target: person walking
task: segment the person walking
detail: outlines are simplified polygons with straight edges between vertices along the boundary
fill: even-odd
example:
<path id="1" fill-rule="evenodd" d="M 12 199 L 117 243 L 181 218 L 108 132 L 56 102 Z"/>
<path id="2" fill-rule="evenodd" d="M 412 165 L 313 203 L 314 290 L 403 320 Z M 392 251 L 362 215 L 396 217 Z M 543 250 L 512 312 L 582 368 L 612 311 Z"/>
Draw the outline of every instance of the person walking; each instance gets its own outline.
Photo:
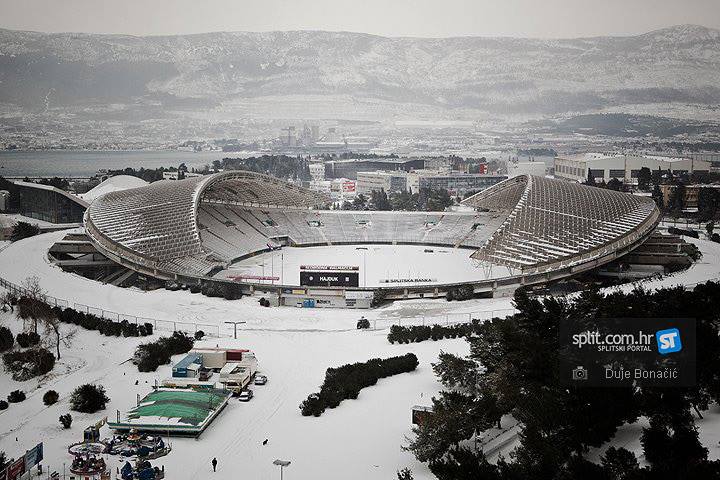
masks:
<path id="1" fill-rule="evenodd" d="M 211 462 L 213 470 L 213 472 L 216 472 L 217 463 L 218 463 L 217 459 L 215 458 L 213 458 Z"/>

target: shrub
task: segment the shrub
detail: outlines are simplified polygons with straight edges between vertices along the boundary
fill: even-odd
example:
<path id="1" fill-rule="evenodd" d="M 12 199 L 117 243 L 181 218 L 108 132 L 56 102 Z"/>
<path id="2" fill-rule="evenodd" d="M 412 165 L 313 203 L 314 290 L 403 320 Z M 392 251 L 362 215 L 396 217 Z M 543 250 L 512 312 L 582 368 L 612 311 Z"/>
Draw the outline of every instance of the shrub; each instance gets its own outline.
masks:
<path id="1" fill-rule="evenodd" d="M 186 353 L 191 350 L 194 344 L 194 339 L 182 332 L 174 332 L 172 336 L 168 337 L 162 337 L 153 342 L 142 344 L 137 347 L 132 361 L 137 364 L 139 372 L 146 372 L 155 371 L 161 365 L 169 363 L 172 355 Z"/>
<path id="2" fill-rule="evenodd" d="M 40 230 L 37 225 L 24 222 L 18 222 L 13 226 L 12 231 L 9 239 L 13 242 L 39 234 Z"/>
<path id="3" fill-rule="evenodd" d="M 8 396 L 7 399 L 9 403 L 18 403 L 23 401 L 27 398 L 24 392 L 20 390 L 14 390 L 16 391 L 12 391 Z"/>
<path id="4" fill-rule="evenodd" d="M 40 337 L 38 333 L 32 332 L 24 332 L 18 334 L 16 338 L 17 342 L 21 348 L 26 348 L 36 345 L 40 342 Z"/>
<path id="5" fill-rule="evenodd" d="M 0 327 L 0 352 L 12 349 L 15 340 L 13 335 L 11 331 L 7 328 L 3 326 L 4 327 Z"/>
<path id="6" fill-rule="evenodd" d="M 400 343 L 419 342 L 431 339 L 436 340 L 447 338 L 456 338 L 459 336 L 465 336 L 469 335 L 477 330 L 480 324 L 478 320 L 473 320 L 469 323 L 458 324 L 446 326 L 436 324 L 431 327 L 416 325 L 406 326 L 392 325 L 389 333 L 387 337 L 390 343 Z"/>
<path id="7" fill-rule="evenodd" d="M 86 384 L 76 388 L 71 395 L 70 400 L 72 410 L 85 413 L 93 413 L 99 410 L 105 409 L 106 403 L 110 401 L 106 394 L 104 387 L 100 385 Z"/>
<path id="8" fill-rule="evenodd" d="M 405 355 L 383 359 L 372 359 L 362 363 L 348 364 L 340 367 L 327 369 L 325 379 L 318 393 L 311 394 L 299 405 L 303 416 L 319 416 L 327 408 L 335 408 L 345 399 L 356 399 L 363 388 L 377 384 L 377 379 L 415 370 L 419 364 L 417 358 L 412 352 Z"/>
<path id="9" fill-rule="evenodd" d="M 3 400 L 0 400 L 0 411 L 7 409 L 9 405 L 7 401 Z"/>
<path id="10" fill-rule="evenodd" d="M 300 406 L 301 412 L 303 416 L 320 416 L 324 409 L 323 403 L 320 399 L 319 393 L 314 393 L 309 395 L 307 399 L 302 402 Z"/>
<path id="11" fill-rule="evenodd" d="M 8 371 L 12 373 L 12 378 L 17 381 L 24 381 L 37 376 L 46 374 L 54 368 L 55 361 L 55 357 L 49 350 L 42 348 L 37 348 L 29 350 L 10 352 L 3 355 L 3 361 Z"/>
<path id="12" fill-rule="evenodd" d="M 56 391 L 52 390 L 48 390 L 43 396 L 43 401 L 46 406 L 49 406 L 55 404 L 59 399 L 59 395 Z"/>
<path id="13" fill-rule="evenodd" d="M 204 331 L 200 330 L 199 330 L 195 332 L 194 337 L 196 341 L 198 341 L 202 339 L 205 335 Z"/>
<path id="14" fill-rule="evenodd" d="M 68 414 L 60 415 L 59 420 L 61 424 L 64 429 L 68 429 L 71 427 L 72 421 L 72 417 L 70 413 L 66 413 Z"/>

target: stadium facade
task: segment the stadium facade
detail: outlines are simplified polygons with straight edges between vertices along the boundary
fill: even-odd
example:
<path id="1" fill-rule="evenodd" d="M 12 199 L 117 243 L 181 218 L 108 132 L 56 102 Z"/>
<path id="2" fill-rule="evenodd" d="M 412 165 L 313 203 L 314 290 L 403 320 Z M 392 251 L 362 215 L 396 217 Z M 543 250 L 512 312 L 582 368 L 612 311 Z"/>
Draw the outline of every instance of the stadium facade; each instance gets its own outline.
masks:
<path id="1" fill-rule="evenodd" d="M 332 297 L 331 306 L 367 307 L 373 294 L 380 289 L 386 298 L 394 299 L 444 296 L 449 290 L 468 284 L 479 294 L 495 295 L 510 292 L 519 286 L 541 284 L 564 278 L 603 265 L 633 250 L 650 236 L 659 222 L 659 212 L 652 199 L 541 177 L 523 175 L 506 180 L 465 200 L 466 212 L 368 212 L 325 210 L 328 199 L 320 194 L 259 173 L 234 171 L 176 181 L 157 182 L 143 187 L 108 193 L 94 200 L 84 217 L 86 232 L 98 250 L 109 258 L 140 273 L 188 285 L 209 283 L 241 289 L 243 293 L 265 292 L 283 304 L 295 304 L 300 298 Z M 239 261 L 284 246 L 325 246 L 359 244 L 421 245 L 468 249 L 468 260 L 477 263 L 477 279 L 449 284 L 418 283 L 368 289 L 347 285 L 317 289 L 249 281 L 236 282 L 216 275 Z"/>

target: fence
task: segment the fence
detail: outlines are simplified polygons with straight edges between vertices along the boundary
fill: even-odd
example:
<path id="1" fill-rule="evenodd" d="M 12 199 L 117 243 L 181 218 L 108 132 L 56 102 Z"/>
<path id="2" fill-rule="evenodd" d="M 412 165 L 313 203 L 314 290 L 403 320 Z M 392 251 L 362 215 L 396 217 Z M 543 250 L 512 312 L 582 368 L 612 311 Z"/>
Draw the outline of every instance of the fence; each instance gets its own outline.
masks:
<path id="1" fill-rule="evenodd" d="M 489 320 L 496 317 L 503 318 L 518 313 L 518 310 L 512 308 L 508 309 L 501 309 L 482 311 L 476 311 L 465 313 L 452 313 L 443 315 L 402 317 L 383 319 L 379 319 L 375 322 L 387 322 L 388 326 L 393 325 L 403 326 L 416 325 L 447 325 L 469 323 L 473 320 Z"/>
<path id="2" fill-rule="evenodd" d="M 72 308 L 80 312 L 94 315 L 100 318 L 117 322 L 125 321 L 137 324 L 149 323 L 153 325 L 154 330 L 170 332 L 175 331 L 181 331 L 194 334 L 198 331 L 202 331 L 208 336 L 220 337 L 219 325 L 205 324 L 192 322 L 161 320 L 139 316 L 131 315 L 73 302 L 72 304 L 67 299 L 62 299 L 48 295 L 41 295 L 41 299 L 49 305 L 58 307 L 62 309 L 68 308 L 72 305 Z M 17 285 L 4 279 L 0 278 L 0 286 L 18 296 L 30 296 L 33 294 L 27 288 Z"/>

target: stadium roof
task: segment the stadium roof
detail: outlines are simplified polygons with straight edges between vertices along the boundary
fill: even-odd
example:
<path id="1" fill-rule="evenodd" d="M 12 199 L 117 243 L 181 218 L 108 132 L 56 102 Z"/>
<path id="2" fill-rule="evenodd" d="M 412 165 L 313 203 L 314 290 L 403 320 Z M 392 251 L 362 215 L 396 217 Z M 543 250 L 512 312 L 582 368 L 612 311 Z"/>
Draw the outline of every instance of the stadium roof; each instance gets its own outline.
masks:
<path id="1" fill-rule="evenodd" d="M 119 247 L 143 263 L 168 260 L 180 257 L 196 255 L 203 252 L 197 224 L 197 212 L 200 201 L 234 204 L 246 206 L 301 207 L 310 208 L 327 202 L 325 196 L 266 175 L 244 171 L 233 171 L 175 181 L 168 180 L 156 182 L 147 186 L 108 193 L 99 197 L 90 205 L 85 218 L 86 229 L 93 239 L 112 250 Z"/>
<path id="2" fill-rule="evenodd" d="M 509 215 L 502 225 L 472 257 L 478 260 L 523 269 L 536 268 L 556 263 L 586 260 L 588 256 L 599 255 L 629 244 L 646 235 L 655 228 L 660 213 L 652 199 L 595 187 L 591 187 L 571 182 L 535 176 L 522 175 L 505 181 L 464 200 L 463 204 L 479 208 L 507 211 Z"/>
<path id="3" fill-rule="evenodd" d="M 87 232 L 99 249 L 118 262 L 166 277 L 174 275 L 204 276 L 217 266 L 267 249 L 281 232 L 260 223 L 256 215 L 248 214 L 249 221 L 235 219 L 247 227 L 243 232 L 231 220 L 206 214 L 206 210 L 221 206 L 250 210 L 271 210 L 284 212 L 278 218 L 292 235 L 294 245 L 331 244 L 326 235 L 335 243 L 393 243 L 398 242 L 426 244 L 433 238 L 432 243 L 452 247 L 478 248 L 471 256 L 482 263 L 506 266 L 526 274 L 541 273 L 591 263 L 600 258 L 606 263 L 619 252 L 631 250 L 653 231 L 660 217 L 653 199 L 542 177 L 523 175 L 504 181 L 463 201 L 464 205 L 500 213 L 481 222 L 473 219 L 477 212 L 470 212 L 467 221 L 439 212 L 430 230 L 424 221 L 400 222 L 401 213 L 386 212 L 392 219 L 377 218 L 377 225 L 364 224 L 360 234 L 351 217 L 354 212 L 328 211 L 322 213 L 324 220 L 335 226 L 331 233 L 311 228 L 305 214 L 291 212 L 306 211 L 327 203 L 323 195 L 265 175 L 240 170 L 177 181 L 160 181 L 143 187 L 108 193 L 97 198 L 86 212 L 85 223 Z M 468 246 L 464 241 L 471 236 L 480 239 L 477 244 Z M 206 215 L 203 226 L 198 220 L 200 205 Z"/>

